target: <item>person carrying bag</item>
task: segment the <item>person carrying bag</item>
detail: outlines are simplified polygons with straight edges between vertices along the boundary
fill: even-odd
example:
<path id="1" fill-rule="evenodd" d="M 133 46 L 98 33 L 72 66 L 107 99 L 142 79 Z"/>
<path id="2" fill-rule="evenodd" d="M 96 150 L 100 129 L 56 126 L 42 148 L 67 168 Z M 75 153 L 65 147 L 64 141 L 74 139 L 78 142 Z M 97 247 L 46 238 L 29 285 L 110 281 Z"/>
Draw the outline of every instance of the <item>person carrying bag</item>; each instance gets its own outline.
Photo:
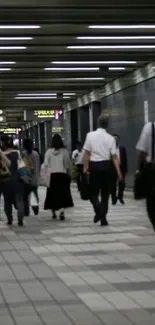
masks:
<path id="1" fill-rule="evenodd" d="M 146 205 L 149 218 L 153 227 L 155 232 L 155 127 L 154 123 L 147 123 L 144 127 L 142 131 L 141 135 L 136 148 L 139 152 L 139 170 L 136 172 L 134 186 L 134 196 L 136 200 L 146 199 Z"/>

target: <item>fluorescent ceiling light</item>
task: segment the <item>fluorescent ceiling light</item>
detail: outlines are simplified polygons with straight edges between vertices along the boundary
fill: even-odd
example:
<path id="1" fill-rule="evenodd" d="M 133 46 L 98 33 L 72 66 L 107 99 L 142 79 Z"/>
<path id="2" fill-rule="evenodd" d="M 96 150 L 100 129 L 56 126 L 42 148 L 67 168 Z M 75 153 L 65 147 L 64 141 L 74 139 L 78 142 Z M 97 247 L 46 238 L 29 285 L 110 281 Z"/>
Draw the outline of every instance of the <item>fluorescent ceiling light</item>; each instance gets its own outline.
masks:
<path id="1" fill-rule="evenodd" d="M 27 48 L 24 46 L 0 46 L 0 50 L 22 50 Z"/>
<path id="2" fill-rule="evenodd" d="M 57 99 L 57 96 L 16 96 L 15 99 Z"/>
<path id="3" fill-rule="evenodd" d="M 12 69 L 10 68 L 0 68 L 0 71 L 10 71 Z"/>
<path id="4" fill-rule="evenodd" d="M 155 45 L 85 45 L 87 46 L 83 45 L 79 45 L 81 46 L 69 46 L 66 48 L 71 49 L 76 49 L 74 50 L 81 49 L 85 50 L 90 49 L 155 49 Z"/>
<path id="5" fill-rule="evenodd" d="M 70 99 L 70 96 L 63 96 L 63 99 Z"/>
<path id="6" fill-rule="evenodd" d="M 109 67 L 108 69 L 112 71 L 113 70 L 125 70 L 125 67 Z"/>
<path id="7" fill-rule="evenodd" d="M 61 71 L 59 72 L 64 71 L 99 71 L 99 68 L 97 67 L 85 67 L 87 68 L 83 67 L 74 67 L 72 68 L 46 68 L 43 70 L 50 71 Z"/>
<path id="8" fill-rule="evenodd" d="M 41 27 L 38 25 L 0 25 L 0 29 L 37 29 Z"/>
<path id="9" fill-rule="evenodd" d="M 102 77 L 95 77 L 97 78 L 93 77 L 80 77 L 82 78 L 78 77 L 80 78 L 72 77 L 74 78 L 58 78 L 55 80 L 64 81 L 68 81 L 66 80 L 71 81 L 88 81 L 95 80 L 93 81 L 97 80 L 95 81 L 104 80 L 104 78 Z"/>
<path id="10" fill-rule="evenodd" d="M 83 36 L 81 37 L 77 37 L 77 39 L 82 40 L 151 40 L 155 39 L 155 36 Z"/>
<path id="11" fill-rule="evenodd" d="M 34 38 L 32 37 L 0 37 L 0 41 L 3 40 L 1 41 L 5 40 L 9 41 L 10 40 L 30 40 Z"/>
<path id="12" fill-rule="evenodd" d="M 12 61 L 0 61 L 0 65 L 5 65 L 16 64 L 16 62 Z"/>
<path id="13" fill-rule="evenodd" d="M 91 64 L 89 65 L 93 64 L 97 64 L 101 65 L 104 64 L 102 65 L 106 64 L 104 65 L 109 64 L 135 64 L 138 62 L 134 61 L 54 61 L 50 63 L 55 64 L 57 64 L 62 65 L 60 64 L 72 65 L 76 64 L 78 65 L 82 64 L 80 65 L 84 64 L 86 65 Z"/>
<path id="14" fill-rule="evenodd" d="M 64 96 L 75 96 L 77 94 L 75 93 L 63 93 Z"/>
<path id="15" fill-rule="evenodd" d="M 57 93 L 21 93 L 19 94 L 17 95 L 19 96 L 57 96 Z"/>
<path id="16" fill-rule="evenodd" d="M 155 29 L 155 25 L 151 25 L 147 24 L 146 25 L 142 24 L 144 25 L 134 24 L 135 25 L 131 24 L 129 25 L 92 25 L 88 26 L 88 28 L 93 29 Z"/>

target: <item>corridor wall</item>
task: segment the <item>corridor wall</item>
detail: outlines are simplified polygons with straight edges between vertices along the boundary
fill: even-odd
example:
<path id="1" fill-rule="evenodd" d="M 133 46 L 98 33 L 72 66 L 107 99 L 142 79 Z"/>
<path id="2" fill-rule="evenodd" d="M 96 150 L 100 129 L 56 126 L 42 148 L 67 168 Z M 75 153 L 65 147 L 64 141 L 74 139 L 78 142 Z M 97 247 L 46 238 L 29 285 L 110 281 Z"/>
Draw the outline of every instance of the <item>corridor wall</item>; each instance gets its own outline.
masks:
<path id="1" fill-rule="evenodd" d="M 127 179 L 127 184 L 129 187 L 133 185 L 134 174 L 137 166 L 137 153 L 135 147 L 141 131 L 144 124 L 144 102 L 148 100 L 149 121 L 155 120 L 155 77 L 144 82 L 123 90 L 119 92 L 104 98 L 102 98 L 101 103 L 102 111 L 110 115 L 109 133 L 118 133 L 121 138 L 121 142 L 127 149 L 129 165 L 129 173 Z"/>

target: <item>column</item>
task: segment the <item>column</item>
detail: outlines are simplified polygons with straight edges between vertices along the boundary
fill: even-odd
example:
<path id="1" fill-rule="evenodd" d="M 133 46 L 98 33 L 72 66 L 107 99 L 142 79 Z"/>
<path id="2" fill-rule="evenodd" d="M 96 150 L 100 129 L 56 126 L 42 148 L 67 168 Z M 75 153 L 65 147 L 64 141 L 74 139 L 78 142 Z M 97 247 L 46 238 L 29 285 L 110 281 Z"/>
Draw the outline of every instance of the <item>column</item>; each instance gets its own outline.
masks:
<path id="1" fill-rule="evenodd" d="M 40 145 L 41 153 L 44 154 L 46 149 L 45 148 L 45 133 L 44 122 L 41 122 L 39 125 L 40 140 Z"/>
<path id="2" fill-rule="evenodd" d="M 97 127 L 97 120 L 101 113 L 101 102 L 97 101 L 91 103 L 92 107 L 92 117 L 93 123 L 92 121 L 93 126 L 93 130 L 95 130 Z"/>
<path id="3" fill-rule="evenodd" d="M 68 112 L 64 112 L 63 116 L 64 118 L 64 141 L 67 148 L 70 153 L 71 153 L 72 148 L 70 147 L 72 147 L 71 138 L 71 113 L 69 110 Z"/>
<path id="4" fill-rule="evenodd" d="M 89 106 L 87 105 L 85 106 L 80 108 L 80 120 L 81 136 L 81 140 L 82 144 L 84 143 L 86 136 L 86 134 L 90 131 L 90 127 L 89 112 Z"/>
<path id="5" fill-rule="evenodd" d="M 71 149 L 72 151 L 76 149 L 76 145 L 78 138 L 78 123 L 77 114 L 77 110 L 75 110 L 77 109 L 73 110 L 69 113 L 71 113 L 70 117 L 71 115 L 71 142 L 72 140 L 71 146 L 72 148 Z"/>

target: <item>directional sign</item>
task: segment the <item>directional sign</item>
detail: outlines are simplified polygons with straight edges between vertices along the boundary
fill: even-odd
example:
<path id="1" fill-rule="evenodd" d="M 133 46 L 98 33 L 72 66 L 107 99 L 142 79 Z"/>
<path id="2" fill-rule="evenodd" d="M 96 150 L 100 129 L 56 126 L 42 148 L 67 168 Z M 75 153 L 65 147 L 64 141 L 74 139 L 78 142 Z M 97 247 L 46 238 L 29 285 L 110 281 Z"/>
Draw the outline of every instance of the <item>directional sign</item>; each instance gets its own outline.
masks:
<path id="1" fill-rule="evenodd" d="M 24 111 L 24 120 L 28 121 L 43 120 L 54 119 L 58 120 L 59 119 L 61 114 L 62 114 L 62 111 L 60 110 L 36 110 L 32 111 Z"/>

